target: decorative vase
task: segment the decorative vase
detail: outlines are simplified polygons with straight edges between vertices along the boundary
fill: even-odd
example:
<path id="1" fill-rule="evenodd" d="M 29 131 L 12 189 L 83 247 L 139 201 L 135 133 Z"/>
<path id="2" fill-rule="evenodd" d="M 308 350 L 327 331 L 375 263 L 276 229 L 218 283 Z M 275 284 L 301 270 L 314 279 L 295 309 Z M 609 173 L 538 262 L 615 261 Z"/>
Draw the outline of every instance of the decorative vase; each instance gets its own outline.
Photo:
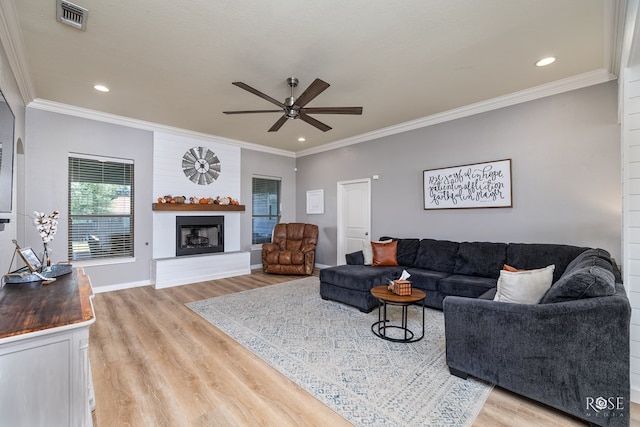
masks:
<path id="1" fill-rule="evenodd" d="M 47 243 L 43 243 L 44 249 L 42 257 L 42 271 L 50 271 L 51 269 L 51 264 L 50 251 L 48 247 Z"/>

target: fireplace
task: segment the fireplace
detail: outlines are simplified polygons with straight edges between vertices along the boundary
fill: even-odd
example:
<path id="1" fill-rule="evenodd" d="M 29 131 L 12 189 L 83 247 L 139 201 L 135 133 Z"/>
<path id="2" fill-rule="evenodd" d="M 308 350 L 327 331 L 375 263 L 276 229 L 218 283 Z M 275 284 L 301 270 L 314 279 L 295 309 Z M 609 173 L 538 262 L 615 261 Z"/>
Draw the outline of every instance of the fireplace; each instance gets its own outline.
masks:
<path id="1" fill-rule="evenodd" d="M 176 216 L 176 256 L 182 256 L 220 252 L 224 252 L 224 216 Z"/>

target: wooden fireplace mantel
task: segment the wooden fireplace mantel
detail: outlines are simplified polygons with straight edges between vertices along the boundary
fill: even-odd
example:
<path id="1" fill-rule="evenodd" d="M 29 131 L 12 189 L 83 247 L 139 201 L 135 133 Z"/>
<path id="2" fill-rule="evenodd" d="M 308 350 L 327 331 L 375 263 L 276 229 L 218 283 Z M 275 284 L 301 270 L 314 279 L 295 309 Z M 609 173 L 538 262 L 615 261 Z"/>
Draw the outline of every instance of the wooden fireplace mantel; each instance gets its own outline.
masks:
<path id="1" fill-rule="evenodd" d="M 245 205 L 227 205 L 205 204 L 182 204 L 174 203 L 176 204 L 168 203 L 153 203 L 152 208 L 153 211 L 211 211 L 236 212 L 245 211 Z"/>

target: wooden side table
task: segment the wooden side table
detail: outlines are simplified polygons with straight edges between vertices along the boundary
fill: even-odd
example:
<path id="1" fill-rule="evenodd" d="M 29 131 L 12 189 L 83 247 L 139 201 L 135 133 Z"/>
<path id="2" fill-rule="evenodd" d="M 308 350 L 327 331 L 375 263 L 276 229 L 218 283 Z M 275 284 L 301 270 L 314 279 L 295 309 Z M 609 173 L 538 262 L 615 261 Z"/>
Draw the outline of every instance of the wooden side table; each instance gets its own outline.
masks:
<path id="1" fill-rule="evenodd" d="M 379 301 L 378 312 L 378 321 L 371 325 L 372 332 L 377 336 L 388 341 L 407 343 L 416 342 L 424 338 L 425 327 L 424 323 L 425 315 L 425 308 L 424 301 L 427 295 L 422 291 L 413 287 L 411 295 L 403 296 L 395 294 L 387 289 L 386 285 L 373 287 L 370 292 Z M 422 303 L 422 332 L 420 336 L 416 336 L 408 327 L 407 322 L 407 318 L 408 306 L 421 301 Z M 387 305 L 394 305 L 402 307 L 401 325 L 392 325 L 387 318 Z M 387 329 L 393 329 L 400 330 L 405 338 L 395 338 L 387 335 Z"/>

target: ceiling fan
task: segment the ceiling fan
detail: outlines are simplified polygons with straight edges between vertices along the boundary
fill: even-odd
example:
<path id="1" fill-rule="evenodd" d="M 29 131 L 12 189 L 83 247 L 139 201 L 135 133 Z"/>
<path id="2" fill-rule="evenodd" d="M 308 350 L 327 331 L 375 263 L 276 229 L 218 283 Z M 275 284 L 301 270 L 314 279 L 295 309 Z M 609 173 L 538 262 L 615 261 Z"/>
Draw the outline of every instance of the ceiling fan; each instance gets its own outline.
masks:
<path id="1" fill-rule="evenodd" d="M 320 79 L 316 78 L 298 98 L 294 97 L 294 88 L 298 86 L 299 80 L 295 77 L 289 77 L 286 81 L 290 89 L 290 95 L 283 103 L 261 92 L 242 82 L 233 82 L 232 84 L 256 95 L 280 107 L 279 109 L 267 110 L 224 111 L 223 114 L 236 114 L 267 113 L 276 112 L 285 113 L 274 124 L 269 130 L 269 132 L 274 132 L 279 130 L 288 119 L 300 119 L 324 132 L 333 128 L 309 116 L 309 114 L 344 114 L 361 115 L 363 107 L 320 107 L 310 108 L 305 106 L 317 96 L 329 87 L 329 84 Z"/>

